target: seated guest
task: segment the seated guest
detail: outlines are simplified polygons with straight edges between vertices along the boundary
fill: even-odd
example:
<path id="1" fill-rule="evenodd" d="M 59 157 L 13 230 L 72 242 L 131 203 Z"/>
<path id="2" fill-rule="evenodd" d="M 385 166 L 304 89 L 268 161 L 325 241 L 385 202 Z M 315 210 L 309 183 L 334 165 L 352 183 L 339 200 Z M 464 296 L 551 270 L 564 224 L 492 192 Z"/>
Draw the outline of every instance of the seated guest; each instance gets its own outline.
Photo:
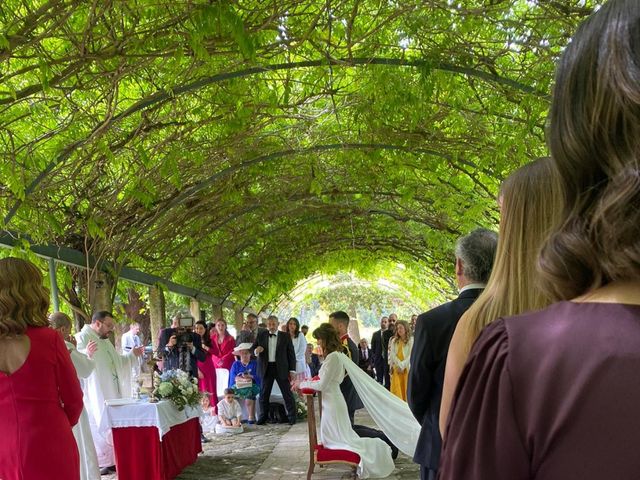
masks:
<path id="1" fill-rule="evenodd" d="M 241 425 L 242 410 L 238 402 L 234 397 L 234 390 L 230 388 L 224 389 L 224 398 L 217 404 L 218 420 L 221 425 L 228 427 L 240 427 Z"/>
<path id="2" fill-rule="evenodd" d="M 371 355 L 371 351 L 365 338 L 362 338 L 359 343 L 359 359 L 358 364 L 360 368 L 366 372 L 369 376 L 374 377 L 373 366 Z"/>
<path id="3" fill-rule="evenodd" d="M 251 358 L 251 343 L 243 343 L 234 348 L 233 354 L 241 358 L 234 362 L 231 368 L 229 378 L 229 388 L 232 388 L 239 399 L 244 401 L 248 412 L 248 424 L 255 424 L 255 402 L 260 390 L 261 383 L 257 371 L 257 364 L 256 360 Z"/>
<path id="4" fill-rule="evenodd" d="M 563 192 L 561 215 L 539 253 L 538 266 L 542 275 L 541 288 L 558 301 L 542 310 L 495 320 L 482 331 L 472 348 L 454 395 L 440 467 L 440 480 L 636 479 L 640 470 L 640 458 L 635 447 L 640 440 L 640 385 L 637 381 L 640 364 L 640 81 L 640 2 L 636 0 L 614 0 L 605 3 L 584 22 L 564 50 L 559 61 L 547 130 L 552 162 Z"/>
<path id="5" fill-rule="evenodd" d="M 200 414 L 200 420 L 201 432 L 203 435 L 207 433 L 215 433 L 215 427 L 218 421 L 214 408 L 211 404 L 209 396 L 204 395 L 201 399 L 202 416 Z"/>

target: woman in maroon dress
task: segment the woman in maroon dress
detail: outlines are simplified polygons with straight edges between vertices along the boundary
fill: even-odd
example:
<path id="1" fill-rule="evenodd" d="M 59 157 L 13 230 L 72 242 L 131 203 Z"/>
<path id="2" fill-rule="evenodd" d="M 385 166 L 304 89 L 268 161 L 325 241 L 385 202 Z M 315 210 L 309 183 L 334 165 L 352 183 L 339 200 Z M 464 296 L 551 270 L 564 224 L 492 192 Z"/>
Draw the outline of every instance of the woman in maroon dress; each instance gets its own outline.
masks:
<path id="1" fill-rule="evenodd" d="M 48 327 L 47 312 L 49 306 L 48 293 L 42 284 L 42 275 L 34 265 L 24 260 L 13 258 L 0 259 L 0 413 L 0 478 L 4 480 L 78 480 L 80 475 L 78 452 L 72 429 L 79 419 L 83 407 L 82 392 L 69 353 L 58 333 Z"/>
<path id="2" fill-rule="evenodd" d="M 198 377 L 199 390 L 202 392 L 207 392 L 210 400 L 210 405 L 217 405 L 216 383 L 217 383 L 215 367 L 213 363 L 211 346 L 212 346 L 209 329 L 204 321 L 199 321 L 195 323 L 194 330 L 201 338 L 202 344 L 202 348 L 206 354 L 206 358 L 204 362 L 199 361 L 197 362 L 199 379 Z"/>
<path id="3" fill-rule="evenodd" d="M 215 322 L 215 329 L 211 334 L 211 354 L 213 362 L 215 368 L 220 368 L 229 370 L 235 359 L 233 353 L 235 346 L 235 339 L 227 331 L 227 324 L 225 320 L 220 318 Z"/>
<path id="4" fill-rule="evenodd" d="M 549 142 L 552 158 L 564 192 L 564 206 L 559 223 L 541 251 L 539 262 L 546 289 L 558 302 L 538 312 L 497 320 L 484 330 L 473 347 L 454 398 L 441 463 L 441 480 L 603 480 L 634 480 L 640 477 L 640 457 L 637 446 L 640 442 L 640 352 L 640 2 L 636 0 L 613 0 L 604 5 L 582 26 L 564 52 L 558 70 L 550 118 Z"/>

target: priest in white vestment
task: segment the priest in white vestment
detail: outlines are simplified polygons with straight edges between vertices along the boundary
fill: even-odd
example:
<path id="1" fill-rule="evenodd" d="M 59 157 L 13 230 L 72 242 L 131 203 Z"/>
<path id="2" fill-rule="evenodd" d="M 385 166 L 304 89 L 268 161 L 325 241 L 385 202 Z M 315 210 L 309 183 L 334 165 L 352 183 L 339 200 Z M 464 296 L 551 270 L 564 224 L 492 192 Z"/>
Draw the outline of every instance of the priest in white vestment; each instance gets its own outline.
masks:
<path id="1" fill-rule="evenodd" d="M 74 338 L 70 337 L 71 325 L 71 319 L 65 314 L 61 312 L 55 312 L 49 316 L 49 322 L 51 327 L 60 333 L 70 354 L 72 362 L 74 366 L 81 384 L 84 385 L 84 379 L 88 377 L 93 371 L 95 367 L 92 357 L 97 350 L 97 346 L 95 342 L 89 342 L 86 349 L 88 353 L 85 355 L 77 351 Z M 85 406 L 82 411 L 79 421 L 72 429 L 78 447 L 80 462 L 80 480 L 100 480 L 101 476 L 97 458 L 96 450 L 94 445 L 87 411 Z"/>
<path id="2" fill-rule="evenodd" d="M 106 433 L 99 431 L 106 400 L 131 397 L 132 390 L 131 379 L 131 370 L 137 363 L 137 358 L 144 353 L 144 347 L 134 347 L 129 353 L 119 354 L 108 338 L 109 333 L 114 329 L 115 322 L 110 312 L 100 311 L 93 314 L 91 324 L 84 326 L 80 332 L 75 335 L 78 352 L 85 353 L 90 342 L 96 342 L 97 350 L 94 355 L 95 369 L 86 379 L 84 383 L 85 405 L 88 411 L 91 430 L 98 458 L 98 463 L 102 471 L 115 466 L 115 459 L 113 445 L 110 432 Z"/>

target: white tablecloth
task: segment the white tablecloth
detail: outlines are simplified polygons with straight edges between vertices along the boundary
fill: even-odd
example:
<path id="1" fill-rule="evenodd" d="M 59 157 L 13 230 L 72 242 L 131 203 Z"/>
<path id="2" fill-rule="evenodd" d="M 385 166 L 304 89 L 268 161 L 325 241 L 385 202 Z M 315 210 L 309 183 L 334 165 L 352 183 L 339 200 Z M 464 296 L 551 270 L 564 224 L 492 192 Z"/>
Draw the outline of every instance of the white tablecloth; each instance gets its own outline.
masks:
<path id="1" fill-rule="evenodd" d="M 123 405 L 105 405 L 105 413 L 102 417 L 102 422 L 100 426 L 100 430 L 105 432 L 113 428 L 136 427 L 157 427 L 161 441 L 164 435 L 174 426 L 183 423 L 192 418 L 196 418 L 201 415 L 202 411 L 199 406 L 194 408 L 186 406 L 183 411 L 179 411 L 170 401 L 166 400 L 156 403 L 151 403 L 144 401 Z"/>

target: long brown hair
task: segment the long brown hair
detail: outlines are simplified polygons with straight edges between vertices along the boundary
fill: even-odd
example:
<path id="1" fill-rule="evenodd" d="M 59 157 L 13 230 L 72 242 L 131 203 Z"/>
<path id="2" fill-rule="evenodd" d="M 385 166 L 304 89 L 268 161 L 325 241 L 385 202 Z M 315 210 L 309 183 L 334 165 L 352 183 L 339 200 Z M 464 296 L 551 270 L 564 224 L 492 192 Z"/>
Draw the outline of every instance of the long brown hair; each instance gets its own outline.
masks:
<path id="1" fill-rule="evenodd" d="M 47 289 L 43 285 L 43 278 L 39 269 L 31 262 L 18 258 L 9 257 L 0 260 L 0 338 L 11 337 L 24 334 L 28 326 L 44 327 L 48 326 L 47 312 L 49 307 L 49 297 Z"/>
<path id="2" fill-rule="evenodd" d="M 630 280 L 640 278 L 640 4 L 636 0 L 614 0 L 606 3 L 581 26 L 562 56 L 557 71 L 548 131 L 548 143 L 566 199 L 559 227 L 550 237 L 541 253 L 539 266 L 544 276 L 546 289 L 557 299 L 570 299 L 615 280 Z"/>
<path id="3" fill-rule="evenodd" d="M 411 337 L 411 330 L 408 322 L 404 320 L 397 320 L 396 322 L 394 338 L 397 339 L 394 341 L 399 342 L 408 343 Z M 405 339 L 401 338 L 398 332 L 398 328 L 399 324 L 403 326 L 405 331 Z"/>
<path id="4" fill-rule="evenodd" d="M 535 267 L 539 251 L 550 232 L 557 218 L 561 197 L 555 171 L 549 158 L 540 158 L 520 168 L 507 178 L 501 187 L 500 196 L 502 200 L 501 217 L 495 263 L 486 288 L 476 301 L 462 317 L 461 324 L 465 329 L 465 348 L 468 354 L 474 341 L 485 326 L 502 316 L 509 316 L 543 308 L 551 303 L 551 297 L 540 289 L 540 276 Z"/>
<path id="5" fill-rule="evenodd" d="M 344 349 L 337 331 L 330 323 L 323 323 L 313 331 L 312 336 L 317 340 L 322 340 L 323 344 L 323 354 L 325 357 L 330 353 L 337 351 L 344 353 Z"/>

